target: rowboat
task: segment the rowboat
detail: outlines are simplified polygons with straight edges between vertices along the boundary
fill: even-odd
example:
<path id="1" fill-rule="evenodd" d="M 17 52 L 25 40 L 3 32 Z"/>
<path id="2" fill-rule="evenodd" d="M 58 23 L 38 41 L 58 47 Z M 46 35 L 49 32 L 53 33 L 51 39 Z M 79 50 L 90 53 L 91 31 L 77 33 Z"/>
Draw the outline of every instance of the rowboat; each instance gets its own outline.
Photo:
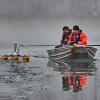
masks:
<path id="1" fill-rule="evenodd" d="M 94 61 L 95 53 L 96 55 L 97 48 L 95 48 L 91 46 L 85 46 L 81 45 L 77 47 L 69 46 L 67 46 L 63 48 L 56 48 L 51 50 L 47 50 L 48 56 L 49 56 L 49 60 L 56 62 L 62 62 L 69 63 L 76 62 L 74 63 L 78 62 L 82 62 L 80 63 L 85 62 L 90 63 Z"/>
<path id="2" fill-rule="evenodd" d="M 69 46 L 64 47 L 66 48 L 56 48 L 51 50 L 47 50 L 48 55 L 49 57 L 49 61 L 51 61 L 60 65 L 61 66 L 65 66 L 68 70 L 73 71 L 77 71 L 75 72 L 80 71 L 86 71 L 84 72 L 89 71 L 93 70 L 92 71 L 96 70 L 96 67 L 94 67 L 94 58 L 97 50 L 98 49 L 91 46 L 85 46 L 81 45 L 77 47 Z"/>

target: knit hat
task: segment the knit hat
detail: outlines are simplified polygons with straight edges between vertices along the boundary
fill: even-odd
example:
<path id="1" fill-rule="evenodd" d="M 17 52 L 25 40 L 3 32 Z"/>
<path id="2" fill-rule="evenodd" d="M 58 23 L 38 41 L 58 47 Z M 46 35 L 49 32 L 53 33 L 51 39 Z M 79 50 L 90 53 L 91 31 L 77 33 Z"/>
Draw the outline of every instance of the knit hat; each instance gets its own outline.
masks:
<path id="1" fill-rule="evenodd" d="M 73 30 L 80 30 L 79 27 L 80 26 L 75 25 L 74 27 L 73 25 Z"/>
<path id="2" fill-rule="evenodd" d="M 68 26 L 64 26 L 63 28 L 63 32 L 65 29 L 69 30 L 69 27 Z"/>

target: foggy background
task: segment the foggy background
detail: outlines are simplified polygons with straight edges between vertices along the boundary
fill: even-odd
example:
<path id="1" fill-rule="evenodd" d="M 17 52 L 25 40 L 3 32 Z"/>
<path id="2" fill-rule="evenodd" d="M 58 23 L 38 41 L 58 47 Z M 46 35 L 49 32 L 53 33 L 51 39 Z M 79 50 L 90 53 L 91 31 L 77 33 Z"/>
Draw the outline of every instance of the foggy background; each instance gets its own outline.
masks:
<path id="1" fill-rule="evenodd" d="M 87 33 L 89 42 L 93 42 L 90 44 L 100 44 L 100 0 L 0 0 L 0 54 L 4 55 L 5 54 L 13 54 L 11 53 L 11 49 L 1 49 L 4 48 L 9 48 L 13 46 L 11 45 L 15 42 L 26 44 L 59 44 L 62 34 L 62 27 L 66 25 L 68 25 L 71 29 L 75 24 L 79 25 L 82 30 Z M 69 100 L 67 99 L 73 100 L 73 98 L 76 100 L 99 100 L 100 96 L 99 94 L 100 92 L 100 63 L 99 65 L 100 60 L 97 60 L 96 65 L 96 66 L 98 70 L 97 76 L 93 76 L 89 78 L 87 86 L 79 94 L 75 94 L 71 91 L 67 92 L 62 91 L 61 76 L 62 78 L 61 73 L 55 71 L 54 72 L 52 68 L 48 66 L 48 60 L 47 56 L 45 59 L 45 56 L 46 50 L 44 51 L 42 47 L 37 49 L 24 48 L 21 53 L 23 54 L 24 53 L 32 57 L 29 64 L 26 64 L 16 63 L 20 65 L 18 66 L 9 66 L 13 63 L 11 61 L 11 64 L 7 62 L 4 66 L 3 63 L 0 67 L 0 100 L 11 100 L 9 96 L 15 98 L 12 100 L 62 100 Z M 98 58 L 100 58 L 100 53 L 98 53 Z M 43 48 L 45 49 L 51 49 L 48 47 L 47 48 Z M 52 67 L 54 67 L 53 64 Z"/>
<path id="2" fill-rule="evenodd" d="M 99 19 L 100 15 L 100 0 L 0 0 L 0 47 L 7 47 L 11 46 L 13 42 L 17 42 L 27 44 L 58 44 L 61 38 L 62 32 L 62 28 L 64 25 L 68 25 L 71 28 L 75 25 L 77 24 L 86 32 L 88 36 L 88 40 L 92 42 L 99 42 L 99 29 L 100 23 Z"/>

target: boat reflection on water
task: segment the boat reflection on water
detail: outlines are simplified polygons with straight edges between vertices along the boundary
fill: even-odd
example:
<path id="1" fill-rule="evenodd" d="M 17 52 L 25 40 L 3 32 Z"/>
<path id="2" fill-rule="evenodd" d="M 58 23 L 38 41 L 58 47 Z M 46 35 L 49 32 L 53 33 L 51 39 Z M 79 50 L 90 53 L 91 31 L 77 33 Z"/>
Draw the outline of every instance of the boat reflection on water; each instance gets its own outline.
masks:
<path id="1" fill-rule="evenodd" d="M 48 65 L 49 67 L 53 67 L 55 71 L 57 71 L 61 72 L 62 76 L 62 89 L 65 91 L 69 91 L 67 90 L 73 89 L 73 92 L 78 92 L 82 90 L 85 85 L 87 85 L 88 81 L 88 76 L 91 76 L 96 74 L 96 70 L 97 70 L 95 66 L 95 62 L 90 63 L 86 62 L 73 62 L 73 61 L 67 64 L 68 63 L 62 63 L 64 64 L 57 63 L 50 61 L 48 61 Z"/>
<path id="2" fill-rule="evenodd" d="M 81 72 L 85 73 L 83 72 L 88 73 L 88 72 L 91 73 L 93 72 L 94 73 L 97 69 L 95 65 L 95 61 L 91 62 L 82 62 L 84 61 L 80 62 L 82 61 L 76 62 L 72 60 L 72 61 L 67 63 L 61 62 L 54 62 L 50 60 L 49 60 L 47 65 L 50 67 L 54 67 L 52 68 L 56 71 L 59 71 L 63 74 L 70 72 L 79 72 L 83 73 Z"/>
<path id="3" fill-rule="evenodd" d="M 90 62 L 92 63 L 88 62 L 73 62 L 73 61 L 67 64 L 70 66 L 70 71 L 74 72 L 72 71 L 77 72 L 87 72 L 85 73 L 90 72 L 91 73 L 96 71 L 97 69 L 95 65 L 95 62 Z M 66 65 L 66 67 L 67 67 L 67 66 Z"/>

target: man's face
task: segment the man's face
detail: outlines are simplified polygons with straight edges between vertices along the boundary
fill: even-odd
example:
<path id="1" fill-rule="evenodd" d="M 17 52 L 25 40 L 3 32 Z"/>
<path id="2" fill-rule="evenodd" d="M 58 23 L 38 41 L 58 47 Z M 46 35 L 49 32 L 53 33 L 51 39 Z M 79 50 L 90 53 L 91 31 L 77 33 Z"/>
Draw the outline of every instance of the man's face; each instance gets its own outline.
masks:
<path id="1" fill-rule="evenodd" d="M 64 33 L 68 33 L 70 31 L 68 29 L 64 29 L 63 31 Z"/>
<path id="2" fill-rule="evenodd" d="M 73 33 L 78 33 L 80 31 L 78 30 L 73 30 Z"/>

